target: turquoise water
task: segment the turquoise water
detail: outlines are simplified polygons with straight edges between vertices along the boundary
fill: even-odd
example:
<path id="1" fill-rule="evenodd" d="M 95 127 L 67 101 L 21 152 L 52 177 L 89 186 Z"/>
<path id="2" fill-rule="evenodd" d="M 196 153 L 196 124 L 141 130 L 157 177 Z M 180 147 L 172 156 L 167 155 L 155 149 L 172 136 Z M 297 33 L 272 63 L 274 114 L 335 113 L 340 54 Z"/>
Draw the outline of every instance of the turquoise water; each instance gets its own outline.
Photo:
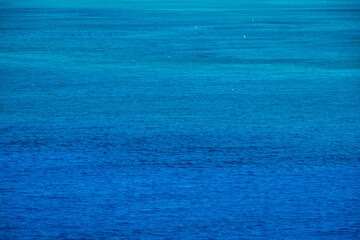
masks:
<path id="1" fill-rule="evenodd" d="M 360 235 L 360 134 L 360 61 L 360 9 L 355 2 L 278 2 L 259 4 L 226 1 L 223 5 L 211 1 L 205 8 L 204 2 L 168 2 L 112 4 L 108 0 L 102 9 L 96 0 L 87 8 L 84 2 L 55 4 L 59 8 L 50 8 L 49 1 L 34 1 L 31 7 L 25 0 L 14 3 L 3 1 L 5 7 L 0 12 L 0 175 L 2 183 L 0 189 L 0 239 L 358 239 Z"/>

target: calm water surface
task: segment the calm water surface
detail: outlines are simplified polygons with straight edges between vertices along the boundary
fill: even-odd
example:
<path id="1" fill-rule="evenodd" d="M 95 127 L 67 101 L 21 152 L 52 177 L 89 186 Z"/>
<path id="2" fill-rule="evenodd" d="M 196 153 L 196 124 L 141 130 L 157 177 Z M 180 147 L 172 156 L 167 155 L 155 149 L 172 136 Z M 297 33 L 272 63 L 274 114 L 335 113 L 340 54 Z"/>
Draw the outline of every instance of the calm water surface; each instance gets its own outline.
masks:
<path id="1" fill-rule="evenodd" d="M 360 239 L 360 47 L 360 9 L 353 5 L 345 8 L 320 6 L 315 7 L 289 7 L 250 9 L 160 9 L 154 10 L 62 8 L 6 9 L 0 11 L 0 239 L 303 239 Z"/>

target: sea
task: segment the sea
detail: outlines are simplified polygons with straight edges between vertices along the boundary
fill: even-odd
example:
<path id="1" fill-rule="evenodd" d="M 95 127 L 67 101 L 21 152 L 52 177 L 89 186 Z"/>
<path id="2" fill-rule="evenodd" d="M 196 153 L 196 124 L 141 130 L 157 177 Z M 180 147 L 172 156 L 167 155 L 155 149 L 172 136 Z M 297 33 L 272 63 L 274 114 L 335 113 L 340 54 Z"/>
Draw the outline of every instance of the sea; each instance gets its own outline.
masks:
<path id="1" fill-rule="evenodd" d="M 168 1 L 126 2 L 104 5 L 66 2 L 53 5 L 41 3 L 35 6 L 22 0 L 22 4 L 0 2 L 0 240 L 55 239 L 246 239 L 250 240 L 289 239 L 360 239 L 360 4 L 355 1 L 279 1 L 275 4 L 264 3 L 238 4 L 234 1 Z"/>

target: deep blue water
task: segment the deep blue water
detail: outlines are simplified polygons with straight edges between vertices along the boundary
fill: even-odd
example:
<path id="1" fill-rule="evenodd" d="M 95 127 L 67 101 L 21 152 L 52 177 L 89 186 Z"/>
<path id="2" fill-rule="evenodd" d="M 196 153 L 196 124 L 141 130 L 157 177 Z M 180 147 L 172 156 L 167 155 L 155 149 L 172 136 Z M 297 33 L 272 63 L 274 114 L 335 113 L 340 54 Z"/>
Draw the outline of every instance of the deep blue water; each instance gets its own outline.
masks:
<path id="1" fill-rule="evenodd" d="M 299 239 L 360 239 L 360 9 L 358 5 L 324 4 L 297 6 L 293 5 L 269 6 L 261 8 L 168 8 L 146 9 L 117 7 L 112 9 L 88 8 L 16 8 L 0 10 L 0 239 Z"/>

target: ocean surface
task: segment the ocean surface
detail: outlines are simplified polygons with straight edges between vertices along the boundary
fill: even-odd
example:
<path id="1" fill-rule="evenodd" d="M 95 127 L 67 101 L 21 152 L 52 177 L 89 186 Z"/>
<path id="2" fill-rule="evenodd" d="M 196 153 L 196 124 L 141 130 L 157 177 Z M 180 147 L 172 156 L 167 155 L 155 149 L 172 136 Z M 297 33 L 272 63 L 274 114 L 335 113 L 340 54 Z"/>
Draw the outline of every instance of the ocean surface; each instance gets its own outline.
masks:
<path id="1" fill-rule="evenodd" d="M 233 7 L 188 7 L 179 5 L 151 8 L 117 6 L 112 8 L 60 7 L 53 8 L 3 7 L 0 11 L 0 240 L 25 239 L 259 239 L 360 239 L 360 4 L 328 3 L 320 1 L 316 4 Z"/>

